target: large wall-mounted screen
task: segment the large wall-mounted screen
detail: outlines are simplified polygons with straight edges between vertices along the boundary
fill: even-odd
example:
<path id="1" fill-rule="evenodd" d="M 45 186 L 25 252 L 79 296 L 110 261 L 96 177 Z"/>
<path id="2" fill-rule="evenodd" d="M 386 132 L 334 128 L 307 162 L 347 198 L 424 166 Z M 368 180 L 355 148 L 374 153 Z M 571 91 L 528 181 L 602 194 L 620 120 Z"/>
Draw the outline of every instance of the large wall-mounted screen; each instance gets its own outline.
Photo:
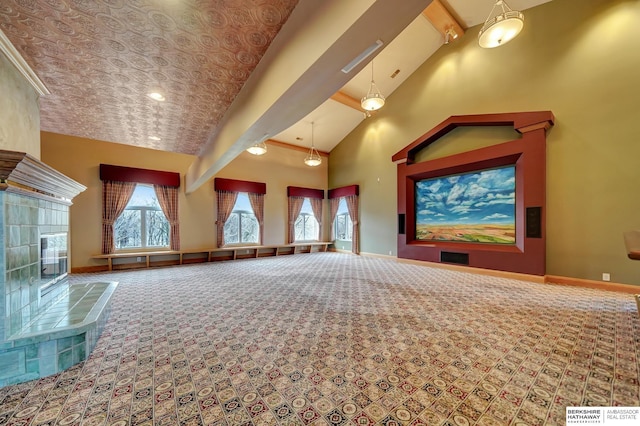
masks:
<path id="1" fill-rule="evenodd" d="M 515 244 L 516 240 L 515 224 L 516 220 L 515 197 L 516 191 L 515 164 L 503 167 L 481 170 L 415 181 L 415 204 L 416 232 L 415 239 L 419 241 L 448 241 L 499 244 Z"/>

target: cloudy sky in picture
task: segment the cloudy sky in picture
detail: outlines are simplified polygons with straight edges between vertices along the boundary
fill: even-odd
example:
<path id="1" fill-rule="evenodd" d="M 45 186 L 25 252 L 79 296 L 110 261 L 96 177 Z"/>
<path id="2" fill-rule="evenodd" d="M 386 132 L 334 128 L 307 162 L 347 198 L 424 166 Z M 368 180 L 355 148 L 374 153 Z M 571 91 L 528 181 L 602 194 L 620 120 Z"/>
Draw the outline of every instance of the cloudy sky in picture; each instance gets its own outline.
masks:
<path id="1" fill-rule="evenodd" d="M 416 225 L 477 224 L 515 224 L 515 166 L 510 166 L 428 179 L 416 182 Z"/>

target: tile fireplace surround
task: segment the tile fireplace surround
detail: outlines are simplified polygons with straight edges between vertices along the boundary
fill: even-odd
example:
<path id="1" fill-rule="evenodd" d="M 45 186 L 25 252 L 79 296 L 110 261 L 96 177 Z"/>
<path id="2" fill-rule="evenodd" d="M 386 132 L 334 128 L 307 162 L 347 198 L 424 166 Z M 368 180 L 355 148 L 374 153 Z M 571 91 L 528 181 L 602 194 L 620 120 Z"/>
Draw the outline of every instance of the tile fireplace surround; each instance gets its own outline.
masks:
<path id="1" fill-rule="evenodd" d="M 69 235 L 69 209 L 75 196 L 87 188 L 25 153 L 0 150 L 0 387 L 53 374 L 85 359 L 93 348 L 108 314 L 108 302 L 116 283 L 95 283 L 91 285 L 70 287 L 64 273 L 68 271 L 66 238 L 55 263 L 43 262 L 42 253 L 47 253 L 41 238 L 50 235 Z M 53 269 L 57 282 L 42 292 Z"/>

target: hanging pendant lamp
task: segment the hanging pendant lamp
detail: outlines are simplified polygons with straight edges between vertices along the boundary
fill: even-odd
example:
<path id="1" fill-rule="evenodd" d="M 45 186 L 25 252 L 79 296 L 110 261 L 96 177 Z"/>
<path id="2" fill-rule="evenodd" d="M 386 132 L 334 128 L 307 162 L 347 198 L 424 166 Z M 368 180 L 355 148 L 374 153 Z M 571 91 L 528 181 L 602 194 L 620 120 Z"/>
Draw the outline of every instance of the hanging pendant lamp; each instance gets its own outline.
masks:
<path id="1" fill-rule="evenodd" d="M 371 63 L 371 81 L 369 90 L 366 95 L 362 98 L 361 103 L 361 107 L 366 111 L 374 111 L 380 109 L 385 103 L 385 98 L 377 87 L 374 80 L 373 75 L 373 60 Z"/>
<path id="2" fill-rule="evenodd" d="M 265 141 L 268 137 L 269 136 L 265 133 L 261 139 L 257 140 L 255 144 L 245 150 L 251 154 L 258 156 L 266 154 L 267 150 L 267 147 Z"/>
<path id="3" fill-rule="evenodd" d="M 318 152 L 314 146 L 314 138 L 313 127 L 315 123 L 311 122 L 311 147 L 309 153 L 305 159 L 304 162 L 307 166 L 314 167 L 321 165 L 322 160 Z"/>
<path id="4" fill-rule="evenodd" d="M 267 151 L 267 147 L 265 142 L 259 142 L 246 149 L 246 151 L 252 154 L 257 156 L 265 154 Z"/>
<path id="5" fill-rule="evenodd" d="M 519 11 L 513 11 L 504 0 L 497 0 L 479 33 L 479 45 L 484 48 L 493 48 L 501 46 L 509 42 L 519 34 L 524 25 L 524 15 Z M 494 12 L 499 5 L 501 11 L 494 15 Z"/>

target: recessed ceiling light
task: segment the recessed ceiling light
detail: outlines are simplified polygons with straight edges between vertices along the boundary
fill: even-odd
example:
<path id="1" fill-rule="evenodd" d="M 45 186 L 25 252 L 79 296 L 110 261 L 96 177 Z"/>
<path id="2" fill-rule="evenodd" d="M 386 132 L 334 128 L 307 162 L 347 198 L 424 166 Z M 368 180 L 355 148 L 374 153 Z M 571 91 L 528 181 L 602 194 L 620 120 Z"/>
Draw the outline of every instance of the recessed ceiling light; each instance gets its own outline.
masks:
<path id="1" fill-rule="evenodd" d="M 158 92 L 152 92 L 147 94 L 147 96 L 157 101 L 165 101 L 165 97 L 162 94 Z"/>
<path id="2" fill-rule="evenodd" d="M 156 136 L 149 136 L 148 139 L 156 141 L 160 141 L 161 139 L 160 137 Z"/>

